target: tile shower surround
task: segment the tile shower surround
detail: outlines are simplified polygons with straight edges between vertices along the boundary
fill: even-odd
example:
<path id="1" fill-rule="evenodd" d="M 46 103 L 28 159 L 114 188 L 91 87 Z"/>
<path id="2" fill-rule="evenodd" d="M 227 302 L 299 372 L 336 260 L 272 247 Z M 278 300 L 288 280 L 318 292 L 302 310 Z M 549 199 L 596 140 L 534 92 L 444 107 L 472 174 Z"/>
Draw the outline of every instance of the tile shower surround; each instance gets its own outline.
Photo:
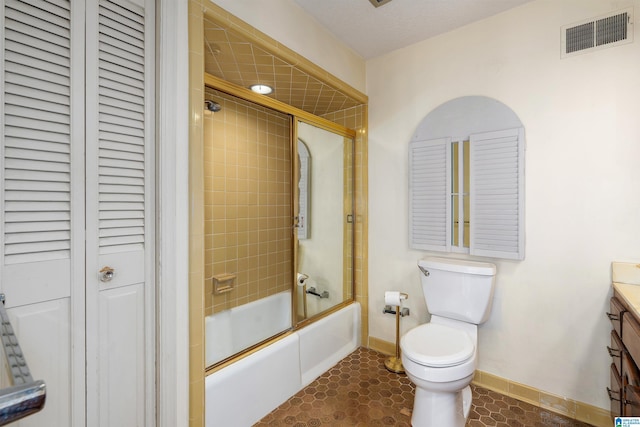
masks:
<path id="1" fill-rule="evenodd" d="M 377 352 L 361 347 L 262 419 L 254 426 L 293 426 L 297 427 L 316 426 L 410 426 L 411 413 L 413 406 L 414 386 L 404 374 L 400 375 L 386 371 L 383 362 L 387 356 Z M 544 426 L 565 427 L 585 427 L 589 425 L 492 391 L 472 385 L 473 398 L 471 411 L 466 426 L 471 427 L 495 426 L 500 427 L 540 427 Z"/>
<path id="2" fill-rule="evenodd" d="M 290 120 L 289 116 L 207 88 L 204 97 L 222 105 L 221 111 L 215 113 L 205 112 L 204 119 L 205 261 L 205 315 L 234 307 L 291 289 L 291 201 Z M 225 274 L 236 274 L 235 288 L 229 293 L 214 294 L 210 277 Z"/>

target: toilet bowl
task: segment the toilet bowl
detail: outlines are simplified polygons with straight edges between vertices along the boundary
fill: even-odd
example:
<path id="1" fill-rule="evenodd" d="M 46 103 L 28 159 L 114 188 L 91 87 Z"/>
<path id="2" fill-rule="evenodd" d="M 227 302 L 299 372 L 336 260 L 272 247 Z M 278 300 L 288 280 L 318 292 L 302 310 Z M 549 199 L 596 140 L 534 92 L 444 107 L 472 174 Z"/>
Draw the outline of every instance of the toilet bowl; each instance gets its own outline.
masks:
<path id="1" fill-rule="evenodd" d="M 416 386 L 414 405 L 411 422 L 413 427 L 463 427 L 470 411 L 472 397 L 470 386 L 477 364 L 477 326 L 487 320 L 490 312 L 494 287 L 495 265 L 473 261 L 430 257 L 419 261 L 422 286 L 428 310 L 431 314 L 431 322 L 415 327 L 402 336 L 400 343 L 402 363 L 408 377 Z"/>
<path id="2" fill-rule="evenodd" d="M 471 404 L 471 392 L 469 385 L 473 378 L 477 359 L 476 342 L 475 325 L 455 325 L 453 321 L 433 316 L 431 322 L 415 327 L 404 335 L 401 340 L 402 356 L 402 363 L 408 377 L 416 386 L 412 423 L 413 427 L 450 426 L 463 426 L 468 416 Z"/>

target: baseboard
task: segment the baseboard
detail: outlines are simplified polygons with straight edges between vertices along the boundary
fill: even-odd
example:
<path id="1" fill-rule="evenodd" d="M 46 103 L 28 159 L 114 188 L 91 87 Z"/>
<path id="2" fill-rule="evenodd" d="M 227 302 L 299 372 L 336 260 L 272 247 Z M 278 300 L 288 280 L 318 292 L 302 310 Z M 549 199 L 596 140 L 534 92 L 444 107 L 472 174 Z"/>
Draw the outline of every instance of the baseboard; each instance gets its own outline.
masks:
<path id="1" fill-rule="evenodd" d="M 613 420 L 610 411 L 581 402 L 555 395 L 524 384 L 519 383 L 482 371 L 476 371 L 472 384 L 506 395 L 533 405 L 597 427 L 612 427 Z"/>
<path id="2" fill-rule="evenodd" d="M 474 375 L 473 384 L 522 401 L 533 405 L 597 427 L 610 427 L 614 424 L 610 411 L 581 402 L 559 396 L 485 372 L 477 370 Z M 382 353 L 391 355 L 395 354 L 395 344 L 373 337 L 369 337 L 369 348 Z"/>
<path id="3" fill-rule="evenodd" d="M 368 342 L 368 348 L 370 349 L 386 355 L 391 355 L 389 356 L 395 355 L 395 343 L 392 343 L 370 336 Z"/>

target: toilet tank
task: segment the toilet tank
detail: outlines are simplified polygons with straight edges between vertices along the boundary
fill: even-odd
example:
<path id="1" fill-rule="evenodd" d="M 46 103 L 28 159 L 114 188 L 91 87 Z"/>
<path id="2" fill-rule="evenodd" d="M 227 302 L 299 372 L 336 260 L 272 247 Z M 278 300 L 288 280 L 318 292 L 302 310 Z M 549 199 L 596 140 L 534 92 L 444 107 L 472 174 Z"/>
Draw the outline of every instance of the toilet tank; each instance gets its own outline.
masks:
<path id="1" fill-rule="evenodd" d="M 496 266 L 490 263 L 448 258 L 427 257 L 418 261 L 423 290 L 428 310 L 430 314 L 476 324 L 484 323 L 488 319 L 492 304 L 495 280 Z"/>

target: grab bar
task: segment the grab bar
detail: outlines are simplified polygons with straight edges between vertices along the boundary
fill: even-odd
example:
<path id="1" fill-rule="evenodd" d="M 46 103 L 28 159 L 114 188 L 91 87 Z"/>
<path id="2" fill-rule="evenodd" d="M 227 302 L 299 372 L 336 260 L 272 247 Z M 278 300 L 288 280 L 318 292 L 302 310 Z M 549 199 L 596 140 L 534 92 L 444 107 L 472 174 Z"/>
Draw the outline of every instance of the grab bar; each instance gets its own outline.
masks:
<path id="1" fill-rule="evenodd" d="M 0 427 L 40 411 L 44 406 L 46 398 L 46 386 L 43 380 L 33 380 L 31 374 L 4 306 L 6 296 L 0 292 L 0 333 L 9 373 L 13 385 L 5 388 L 0 389 Z"/>

